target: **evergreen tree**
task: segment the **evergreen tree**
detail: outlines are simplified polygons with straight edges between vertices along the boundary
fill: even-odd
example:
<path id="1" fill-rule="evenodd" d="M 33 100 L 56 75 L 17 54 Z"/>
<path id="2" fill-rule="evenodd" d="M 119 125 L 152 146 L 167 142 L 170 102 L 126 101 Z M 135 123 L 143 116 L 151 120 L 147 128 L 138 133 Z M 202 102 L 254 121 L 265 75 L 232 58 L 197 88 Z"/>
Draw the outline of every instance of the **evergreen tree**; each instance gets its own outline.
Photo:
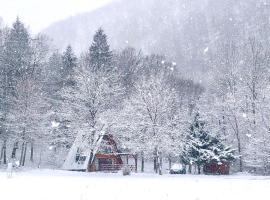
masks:
<path id="1" fill-rule="evenodd" d="M 51 96 L 51 98 L 55 99 L 56 94 L 61 90 L 63 84 L 62 83 L 62 75 L 61 77 L 63 67 L 62 56 L 59 52 L 54 52 L 49 58 L 48 62 L 46 66 L 46 87 L 45 89 L 47 93 Z"/>
<path id="2" fill-rule="evenodd" d="M 32 54 L 31 47 L 31 39 L 29 34 L 23 23 L 17 17 L 17 19 L 13 25 L 8 35 L 4 45 L 4 64 L 6 65 L 5 69 L 8 70 L 9 73 L 18 77 L 30 70 L 31 64 L 31 58 Z M 13 77 L 13 81 L 17 80 L 15 79 L 17 78 Z"/>
<path id="3" fill-rule="evenodd" d="M 7 124 L 6 118 L 8 110 L 7 108 L 8 102 L 7 89 L 6 85 L 7 79 L 6 75 L 7 75 L 4 63 L 4 45 L 8 30 L 6 33 L 3 29 L 0 29 L 0 86 L 1 84 L 0 91 L 0 111 L 1 115 L 0 124 L 1 127 L 0 132 L 0 139 L 3 144 L 1 147 L 0 154 L 0 164 L 4 163 L 5 165 L 7 161 L 6 153 L 7 145 L 7 141 L 9 137 L 9 133 L 7 130 L 6 124 Z"/>
<path id="4" fill-rule="evenodd" d="M 225 162 L 231 162 L 236 158 L 234 154 L 234 150 L 229 147 L 224 145 L 219 138 L 211 135 L 206 129 L 206 125 L 205 121 L 201 120 L 199 114 L 196 114 L 194 120 L 190 126 L 189 133 L 187 137 L 187 146 L 185 147 L 186 153 L 184 157 L 186 162 L 189 161 L 189 163 L 194 163 L 198 166 L 198 171 L 200 174 L 201 167 L 206 164 L 212 162 L 220 163 Z"/>
<path id="5" fill-rule="evenodd" d="M 65 52 L 63 53 L 62 60 L 62 64 L 63 62 L 61 69 L 62 87 L 69 86 L 73 86 L 75 85 L 74 74 L 75 67 L 77 66 L 77 59 L 73 52 L 72 47 L 69 45 L 68 45 Z"/>
<path id="6" fill-rule="evenodd" d="M 73 134 L 69 126 L 70 122 L 68 118 L 68 109 L 65 103 L 66 97 L 62 93 L 67 90 L 71 90 L 75 89 L 75 83 L 76 85 L 75 76 L 75 72 L 77 65 L 77 59 L 73 52 L 72 47 L 69 45 L 63 53 L 62 55 L 56 52 L 50 57 L 49 62 L 51 80 L 49 82 L 53 88 L 47 88 L 50 90 L 50 94 L 52 98 L 51 102 L 53 111 L 50 117 L 52 130 L 49 140 L 50 147 L 53 147 L 55 153 L 58 154 L 70 147 L 70 145 L 73 141 Z"/>
<path id="7" fill-rule="evenodd" d="M 1 131 L 4 143 L 1 150 L 0 163 L 3 158 L 3 163 L 6 164 L 6 145 L 8 140 L 11 133 L 10 126 L 11 123 L 9 117 L 11 111 L 16 104 L 15 92 L 16 94 L 16 86 L 17 84 L 24 74 L 30 70 L 31 66 L 31 59 L 32 55 L 31 46 L 31 40 L 28 32 L 23 23 L 17 17 L 17 19 L 10 30 L 6 32 L 6 34 L 1 42 L 3 46 L 2 45 L 0 76 L 1 76 L 0 83 L 1 87 L 0 98 L 1 102 L 0 105 L 1 115 Z"/>
<path id="8" fill-rule="evenodd" d="M 89 66 L 91 70 L 96 71 L 104 70 L 105 71 L 110 71 L 110 69 L 112 62 L 112 52 L 110 51 L 110 47 L 107 41 L 107 36 L 104 32 L 102 28 L 98 29 L 94 36 L 93 41 L 90 47 L 89 52 Z"/>

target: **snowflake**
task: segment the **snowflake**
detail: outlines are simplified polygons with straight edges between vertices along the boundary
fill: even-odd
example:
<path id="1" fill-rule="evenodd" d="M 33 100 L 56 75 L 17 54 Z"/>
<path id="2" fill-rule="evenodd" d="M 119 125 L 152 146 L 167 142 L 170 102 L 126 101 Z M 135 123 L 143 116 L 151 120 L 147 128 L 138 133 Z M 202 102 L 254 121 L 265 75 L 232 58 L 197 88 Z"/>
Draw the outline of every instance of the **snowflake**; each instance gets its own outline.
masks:
<path id="1" fill-rule="evenodd" d="M 209 50 L 209 47 L 206 47 L 204 50 L 205 55 Z"/>
<path id="2" fill-rule="evenodd" d="M 59 127 L 60 123 L 55 121 L 52 121 L 51 123 L 51 127 L 54 128 L 55 128 Z"/>

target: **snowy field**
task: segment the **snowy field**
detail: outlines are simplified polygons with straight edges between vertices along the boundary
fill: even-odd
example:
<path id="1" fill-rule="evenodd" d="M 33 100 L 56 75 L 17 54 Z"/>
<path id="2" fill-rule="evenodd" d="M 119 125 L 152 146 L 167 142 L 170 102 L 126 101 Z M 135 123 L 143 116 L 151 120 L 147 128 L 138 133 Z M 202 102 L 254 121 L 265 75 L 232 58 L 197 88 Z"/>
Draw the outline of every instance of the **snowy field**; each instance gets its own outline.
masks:
<path id="1" fill-rule="evenodd" d="M 151 200 L 208 200 L 230 200 L 234 199 L 241 200 L 252 200 L 256 199 L 261 200 L 265 200 L 270 199 L 270 177 L 258 177 L 246 175 L 217 176 L 191 175 L 165 175 L 161 176 L 148 174 L 135 174 L 125 177 L 120 174 L 87 173 L 71 172 L 52 170 L 34 170 L 32 171 L 20 172 L 13 175 L 12 178 L 7 178 L 6 172 L 0 172 L 0 199 L 3 200 L 94 200 L 140 200 L 144 199 Z"/>

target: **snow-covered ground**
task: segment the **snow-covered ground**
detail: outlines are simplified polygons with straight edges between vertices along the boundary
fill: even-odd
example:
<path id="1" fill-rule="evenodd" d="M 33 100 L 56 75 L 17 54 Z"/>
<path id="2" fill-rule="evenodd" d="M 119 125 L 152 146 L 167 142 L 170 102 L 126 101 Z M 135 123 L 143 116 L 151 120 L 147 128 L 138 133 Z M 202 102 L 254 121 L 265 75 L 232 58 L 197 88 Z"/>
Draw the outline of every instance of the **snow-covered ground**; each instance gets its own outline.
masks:
<path id="1" fill-rule="evenodd" d="M 0 172 L 0 199 L 7 200 L 100 200 L 140 200 L 144 199 L 165 200 L 230 200 L 234 199 L 241 200 L 252 200 L 256 199 L 261 200 L 265 200 L 270 199 L 270 177 L 262 177 L 246 175 L 217 176 L 191 175 L 165 175 L 161 176 L 150 174 L 134 174 L 125 177 L 120 174 L 94 173 L 88 173 L 72 172 L 53 170 L 34 170 L 30 171 L 26 171 L 13 174 L 12 178 L 7 178 L 7 172 Z"/>

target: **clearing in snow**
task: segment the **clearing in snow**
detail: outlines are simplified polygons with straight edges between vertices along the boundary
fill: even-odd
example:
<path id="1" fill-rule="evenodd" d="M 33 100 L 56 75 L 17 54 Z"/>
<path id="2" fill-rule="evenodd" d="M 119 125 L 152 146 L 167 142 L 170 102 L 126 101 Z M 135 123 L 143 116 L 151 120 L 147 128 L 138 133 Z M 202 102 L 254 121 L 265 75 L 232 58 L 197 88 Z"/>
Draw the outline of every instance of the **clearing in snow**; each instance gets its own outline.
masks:
<path id="1" fill-rule="evenodd" d="M 111 174 L 107 173 L 89 173 L 73 172 L 53 170 L 34 170 L 15 173 L 11 178 L 7 178 L 7 172 L 0 172 L 0 199 L 7 200 L 16 200 L 20 199 L 25 200 L 106 200 L 140 200 L 144 199 L 167 200 L 231 200 L 235 199 L 240 200 L 269 199 L 270 177 L 255 176 L 247 175 L 215 176 L 195 175 L 164 175 L 162 176 L 150 174 L 133 174 L 130 176 L 124 176 L 120 173 Z"/>

